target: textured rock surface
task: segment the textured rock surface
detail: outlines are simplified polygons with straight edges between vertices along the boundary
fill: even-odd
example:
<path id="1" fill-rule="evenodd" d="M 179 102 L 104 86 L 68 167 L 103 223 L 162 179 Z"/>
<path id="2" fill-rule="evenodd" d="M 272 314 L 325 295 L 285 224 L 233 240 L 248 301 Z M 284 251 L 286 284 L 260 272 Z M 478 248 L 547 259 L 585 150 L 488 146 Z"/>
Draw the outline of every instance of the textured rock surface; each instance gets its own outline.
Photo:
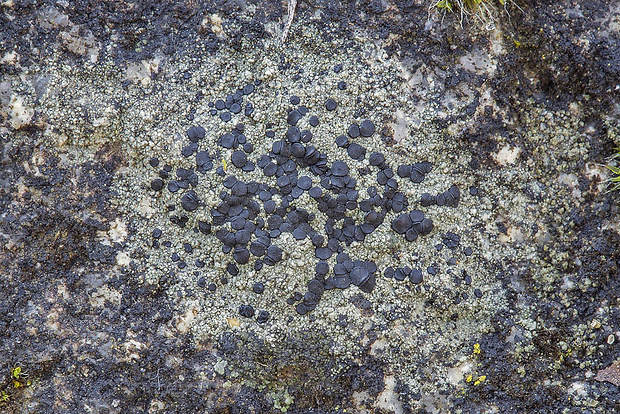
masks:
<path id="1" fill-rule="evenodd" d="M 613 382 L 615 365 L 619 335 L 620 226 L 617 194 L 606 192 L 604 164 L 619 143 L 620 7 L 606 2 L 558 2 L 509 8 L 510 19 L 501 14 L 493 31 L 432 12 L 423 1 L 300 2 L 285 45 L 279 40 L 287 18 L 285 2 L 246 1 L 164 4 L 146 2 L 4 3 L 0 6 L 0 136 L 2 147 L 0 174 L 0 300 L 1 410 L 5 412 L 415 412 L 556 412 L 617 410 L 618 388 Z M 253 162 L 287 134 L 295 95 L 309 111 L 297 124 L 312 131 L 312 142 L 330 161 L 345 160 L 361 194 L 377 182 L 371 154 L 380 152 L 393 168 L 427 160 L 434 165 L 422 184 L 396 177 L 412 211 L 423 193 L 447 194 L 454 184 L 460 189 L 460 204 L 423 208 L 434 224 L 431 233 L 412 242 L 389 228 L 394 212 L 364 240 L 345 246 L 352 259 L 376 263 L 377 285 L 369 292 L 357 288 L 326 290 L 315 309 L 302 317 L 285 299 L 306 291 L 317 261 L 310 239 L 297 240 L 286 232 L 275 242 L 282 250 L 282 261 L 255 271 L 252 262 L 233 275 L 225 270 L 233 255 L 224 253 L 215 233 L 193 231 L 199 220 L 209 222 L 225 185 L 214 169 L 274 186 L 277 180 L 257 170 L 244 175 L 238 167 L 247 161 L 217 143 L 243 116 L 233 112 L 230 123 L 210 114 L 212 103 L 253 82 L 257 87 L 246 99 L 255 109 L 243 120 Z M 193 187 L 200 201 L 181 204 L 183 192 L 153 191 L 151 184 L 163 165 L 188 169 L 196 158 L 182 156 L 190 126 L 201 125 L 206 131 L 199 149 L 208 151 L 214 167 Z M 367 148 L 366 160 L 356 161 L 335 140 L 349 131 L 349 140 Z M 386 268 L 422 268 L 424 281 L 383 277 Z M 295 201 L 315 215 L 318 230 L 326 218 L 306 193 Z M 184 228 L 169 219 L 184 210 L 193 210 Z M 152 247 L 155 227 L 170 246 Z M 253 305 L 254 319 L 239 315 L 240 305 Z M 261 310 L 270 312 L 266 323 L 255 320 Z M 188 265 L 181 269 L 173 254 Z"/>

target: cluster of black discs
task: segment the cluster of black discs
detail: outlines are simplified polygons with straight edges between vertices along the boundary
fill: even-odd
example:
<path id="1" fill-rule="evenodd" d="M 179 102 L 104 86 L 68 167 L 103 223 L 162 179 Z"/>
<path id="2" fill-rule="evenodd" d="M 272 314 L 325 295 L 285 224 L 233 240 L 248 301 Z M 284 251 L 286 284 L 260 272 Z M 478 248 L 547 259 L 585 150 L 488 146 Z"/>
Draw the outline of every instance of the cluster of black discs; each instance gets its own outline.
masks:
<path id="1" fill-rule="evenodd" d="M 368 161 L 357 171 L 360 176 L 376 174 L 376 184 L 358 192 L 358 182 L 350 174 L 349 164 L 343 160 L 331 160 L 313 144 L 312 130 L 298 128 L 298 122 L 307 116 L 309 127 L 319 126 L 319 118 L 302 105 L 298 97 L 293 96 L 287 118 L 288 130 L 279 139 L 271 128 L 264 134 L 272 142 L 271 151 L 260 155 L 254 154 L 254 146 L 245 135 L 244 123 L 239 122 L 223 135 L 211 138 L 221 147 L 232 151 L 231 157 L 215 168 L 226 190 L 219 195 L 221 202 L 210 211 L 211 222 L 198 221 L 194 232 L 214 235 L 221 243 L 223 252 L 232 256 L 226 267 L 228 274 L 236 277 L 247 264 L 259 271 L 265 266 L 273 266 L 283 259 L 283 252 L 276 242 L 283 233 L 290 233 L 295 240 L 309 239 L 314 246 L 316 259 L 315 277 L 308 282 L 305 294 L 296 292 L 285 300 L 302 315 L 314 310 L 326 290 L 345 289 L 353 285 L 365 292 L 371 292 L 376 285 L 377 265 L 371 261 L 354 260 L 346 252 L 346 247 L 355 241 L 361 242 L 381 225 L 391 212 L 398 214 L 390 223 L 391 228 L 411 242 L 433 231 L 433 222 L 420 209 L 409 209 L 409 200 L 399 189 L 398 177 L 407 178 L 414 183 L 421 183 L 433 167 L 428 161 L 398 166 L 395 172 L 380 152 L 367 153 L 366 148 L 355 139 L 369 137 L 376 133 L 374 124 L 370 119 L 350 126 L 346 134 L 335 138 L 335 145 L 346 150 L 348 157 L 358 162 Z M 172 193 L 180 192 L 181 213 L 177 213 L 174 205 L 168 206 L 170 222 L 184 228 L 189 220 L 188 215 L 205 205 L 195 189 L 200 178 L 214 169 L 214 161 L 222 156 L 199 149 L 206 136 L 205 130 L 200 126 L 191 126 L 187 131 L 188 145 L 181 150 L 185 158 L 195 157 L 195 167 L 191 169 L 177 168 L 175 178 L 169 165 L 164 165 L 150 185 L 155 192 L 165 188 Z M 212 113 L 226 123 L 234 117 L 251 116 L 253 111 L 252 103 L 243 104 L 244 98 L 252 94 L 260 82 L 246 85 L 225 98 L 209 104 Z M 439 195 L 424 193 L 418 203 L 422 207 L 433 205 L 458 206 L 460 194 L 458 187 L 454 186 Z M 383 275 L 420 285 L 424 279 L 421 269 L 399 268 L 386 268 Z M 252 305 L 244 304 L 239 307 L 239 315 L 264 323 L 270 318 L 266 309 L 256 313 Z M 328 218 L 319 224 L 317 218 L 299 199 L 305 192 L 316 204 L 316 208 Z M 242 173 L 258 170 L 267 178 L 264 182 L 240 180 Z M 172 253 L 172 259 L 181 270 L 188 265 L 177 253 Z M 162 231 L 156 228 L 153 232 L 153 247 L 159 247 Z M 200 278 L 197 284 L 214 292 L 218 287 Z M 328 99 L 324 107 L 330 112 L 337 108 L 336 100 Z M 263 294 L 264 282 L 256 282 L 253 287 L 254 294 Z M 363 211 L 363 220 L 355 221 L 351 213 L 357 210 Z M 184 251 L 189 254 L 194 250 L 189 243 L 184 243 Z M 160 161 L 152 159 L 150 165 L 157 169 Z M 336 259 L 332 269 L 327 261 L 335 255 Z M 194 265 L 200 269 L 205 264 L 198 259 Z M 220 284 L 228 283 L 227 277 L 221 277 Z"/>

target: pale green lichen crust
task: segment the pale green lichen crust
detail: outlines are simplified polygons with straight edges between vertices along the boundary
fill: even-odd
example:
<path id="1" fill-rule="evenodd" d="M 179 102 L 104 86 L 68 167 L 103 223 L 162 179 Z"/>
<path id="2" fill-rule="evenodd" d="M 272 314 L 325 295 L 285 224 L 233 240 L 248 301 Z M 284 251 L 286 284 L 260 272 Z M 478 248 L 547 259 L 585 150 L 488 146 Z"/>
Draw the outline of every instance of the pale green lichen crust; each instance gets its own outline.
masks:
<path id="1" fill-rule="evenodd" d="M 413 360 L 429 357 L 439 350 L 454 356 L 467 349 L 472 336 L 489 328 L 488 319 L 506 306 L 495 267 L 488 265 L 508 253 L 481 231 L 493 212 L 489 195 L 471 196 L 467 190 L 476 184 L 466 155 L 458 153 L 458 142 L 432 123 L 440 109 L 432 101 L 441 91 L 426 90 L 428 106 L 414 105 L 411 88 L 402 78 L 402 69 L 396 60 L 384 58 L 376 45 L 359 43 L 355 46 L 356 60 L 343 60 L 343 70 L 337 74 L 331 69 L 342 60 L 330 56 L 330 48 L 339 49 L 340 44 L 315 46 L 309 32 L 307 45 L 301 40 L 281 53 L 268 50 L 244 54 L 224 50 L 215 58 L 164 63 L 160 69 L 177 82 L 174 88 L 166 87 L 166 81 L 152 80 L 149 85 L 131 84 L 127 93 L 145 96 L 137 112 L 142 119 L 159 120 L 132 139 L 122 139 L 136 164 L 129 166 L 117 188 L 119 207 L 135 221 L 136 232 L 128 245 L 129 252 L 144 251 L 144 282 L 157 284 L 172 271 L 180 282 L 167 289 L 183 316 L 176 321 L 181 330 L 190 330 L 198 340 L 215 337 L 231 328 L 253 332 L 277 350 L 288 337 L 307 330 L 322 332 L 329 343 L 329 353 L 337 358 L 354 359 L 369 342 L 359 337 L 372 326 L 384 327 L 376 353 L 389 362 L 395 353 L 410 352 Z M 275 185 L 275 178 L 265 177 L 260 170 L 245 174 L 230 164 L 230 151 L 216 146 L 217 138 L 229 130 L 234 121 L 227 124 L 210 114 L 207 104 L 256 79 L 262 81 L 250 99 L 256 109 L 252 117 L 243 119 L 247 139 L 255 145 L 250 160 L 270 151 L 273 140 L 264 137 L 268 123 L 279 137 L 287 131 L 286 117 L 290 97 L 296 95 L 321 122 L 313 131 L 313 143 L 332 160 L 346 160 L 361 191 L 376 183 L 374 174 L 360 176 L 356 169 L 368 166 L 367 161 L 353 161 L 333 142 L 352 123 L 371 118 L 382 132 L 359 141 L 371 152 L 382 151 L 391 165 L 430 160 L 435 168 L 419 186 L 400 179 L 401 189 L 413 204 L 425 191 L 435 195 L 457 184 L 463 191 L 458 208 L 432 206 L 424 210 L 435 222 L 433 233 L 410 244 L 390 229 L 388 220 L 362 242 L 355 242 L 345 250 L 355 259 L 373 261 L 378 265 L 377 286 L 369 295 L 353 289 L 327 291 L 311 317 L 298 315 L 284 300 L 295 292 L 304 292 L 308 282 L 314 278 L 315 252 L 309 240 L 296 241 L 287 233 L 274 242 L 284 250 L 283 261 L 255 272 L 250 261 L 235 277 L 225 272 L 232 255 L 222 253 L 220 242 L 213 236 L 192 232 L 198 220 L 210 222 L 210 210 L 220 202 L 219 193 L 224 190 L 222 179 L 213 170 L 202 176 L 195 190 L 203 202 L 184 229 L 170 223 L 169 215 L 178 214 L 180 196 L 168 192 L 154 193 L 148 186 L 158 173 L 146 163 L 152 156 L 173 167 L 192 168 L 193 159 L 180 156 L 181 150 L 188 142 L 184 132 L 192 125 L 201 125 L 207 132 L 200 149 L 219 155 L 213 160 L 216 166 L 227 160 L 227 172 L 241 178 Z M 421 289 L 381 276 L 386 267 L 410 265 L 424 270 L 424 283 Z M 475 253 L 468 257 L 459 251 L 437 250 L 446 231 L 461 234 L 461 245 L 471 247 Z M 248 303 L 270 312 L 270 321 L 263 326 L 238 315 L 239 305 Z M 306 193 L 295 202 L 316 215 L 313 225 L 319 227 L 326 219 Z M 418 124 L 414 126 L 410 115 L 404 116 L 405 130 L 386 148 L 385 137 L 391 138 L 399 113 L 416 115 Z M 163 229 L 162 240 L 171 240 L 172 248 L 151 249 L 153 228 Z M 300 81 L 277 69 L 282 61 L 304 69 Z M 372 303 L 372 316 L 365 315 L 351 300 L 360 295 Z M 462 278 L 462 271 L 472 274 L 472 285 L 455 288 L 454 278 Z M 400 373 L 416 383 L 415 365 L 397 367 Z M 171 252 L 178 252 L 189 265 L 180 271 L 170 258 Z M 200 277 L 218 285 L 214 294 L 196 286 Z M 339 103 L 334 112 L 325 111 L 324 102 L 330 97 Z M 255 281 L 265 282 L 265 293 L 258 295 L 251 291 Z M 453 305 L 457 292 L 467 292 L 469 299 Z M 183 243 L 192 243 L 193 254 L 182 254 Z M 441 269 L 437 275 L 427 275 L 426 268 L 433 265 Z M 202 260 L 207 265 L 199 270 L 192 265 L 195 260 Z M 348 83 L 345 91 L 335 88 L 340 79 Z M 199 91 L 205 97 L 198 103 L 191 100 Z M 176 212 L 166 212 L 169 203 L 178 206 Z M 179 79 L 188 70 L 191 78 L 181 83 Z M 448 266 L 446 261 L 454 255 L 457 265 Z M 184 118 L 188 112 L 196 112 L 192 122 Z M 480 288 L 483 298 L 475 298 L 472 292 Z M 367 111 L 356 118 L 354 112 L 360 107 Z M 362 213 L 358 211 L 350 215 L 359 221 Z M 228 277 L 228 284 L 220 284 L 221 277 Z M 346 327 L 338 323 L 345 317 Z M 305 118 L 299 127 L 307 127 Z"/>

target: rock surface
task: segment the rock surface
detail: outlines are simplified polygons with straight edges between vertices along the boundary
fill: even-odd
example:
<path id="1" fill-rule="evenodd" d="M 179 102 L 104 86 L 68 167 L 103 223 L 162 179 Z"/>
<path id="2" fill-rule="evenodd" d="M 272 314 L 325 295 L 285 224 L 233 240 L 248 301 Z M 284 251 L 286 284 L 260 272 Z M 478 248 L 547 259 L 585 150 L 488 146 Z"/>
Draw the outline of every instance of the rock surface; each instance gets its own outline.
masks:
<path id="1" fill-rule="evenodd" d="M 616 341 L 620 340 L 620 227 L 618 194 L 607 192 L 605 165 L 619 144 L 620 6 L 600 1 L 509 5 L 489 28 L 429 9 L 427 1 L 298 2 L 285 44 L 280 39 L 287 20 L 285 1 L 175 3 L 110 1 L 61 3 L 8 1 L 0 4 L 0 242 L 1 332 L 0 411 L 26 413 L 79 412 L 289 412 L 293 413 L 376 412 L 611 412 L 617 409 Z M 227 214 L 242 204 L 234 218 Z"/>

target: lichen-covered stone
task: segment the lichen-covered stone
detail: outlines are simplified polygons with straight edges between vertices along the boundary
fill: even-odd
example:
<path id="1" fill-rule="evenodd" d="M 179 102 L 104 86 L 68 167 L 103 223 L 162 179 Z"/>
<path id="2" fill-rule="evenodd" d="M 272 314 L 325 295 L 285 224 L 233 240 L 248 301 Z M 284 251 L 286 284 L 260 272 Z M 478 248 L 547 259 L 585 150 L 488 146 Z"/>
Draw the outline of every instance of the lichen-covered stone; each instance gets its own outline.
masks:
<path id="1" fill-rule="evenodd" d="M 51 7 L 9 2 L 1 4 L 0 107 L 0 281 L 3 293 L 0 344 L 7 366 L 0 383 L 21 385 L 4 388 L 0 411 L 27 412 L 143 411 L 346 412 L 482 411 L 492 406 L 507 412 L 568 411 L 585 408 L 612 412 L 617 390 L 611 383 L 586 380 L 614 363 L 620 244 L 617 195 L 605 192 L 603 165 L 618 139 L 618 11 L 609 2 L 556 2 L 509 9 L 510 22 L 498 18 L 495 31 L 487 31 L 452 16 L 429 15 L 426 2 L 299 2 L 286 44 L 281 42 L 282 2 L 253 0 L 239 3 L 72 2 Z M 282 223 L 306 223 L 268 243 L 263 237 L 247 242 L 249 230 L 272 204 L 274 214 L 285 199 L 309 215 L 293 219 L 282 215 Z M 303 160 L 296 178 L 290 169 L 275 195 L 253 185 L 277 187 L 278 167 L 289 169 L 291 164 L 260 160 L 282 138 L 296 145 L 280 156 Z M 331 198 L 319 175 L 339 162 L 330 186 L 354 179 L 356 187 Z M 233 224 L 224 217 L 247 194 L 257 195 L 245 208 L 257 218 Z M 350 241 L 340 253 L 331 219 L 343 223 Z M 388 213 L 379 215 L 385 191 L 401 192 Z M 393 221 L 403 214 L 404 236 L 393 232 Z"/>

